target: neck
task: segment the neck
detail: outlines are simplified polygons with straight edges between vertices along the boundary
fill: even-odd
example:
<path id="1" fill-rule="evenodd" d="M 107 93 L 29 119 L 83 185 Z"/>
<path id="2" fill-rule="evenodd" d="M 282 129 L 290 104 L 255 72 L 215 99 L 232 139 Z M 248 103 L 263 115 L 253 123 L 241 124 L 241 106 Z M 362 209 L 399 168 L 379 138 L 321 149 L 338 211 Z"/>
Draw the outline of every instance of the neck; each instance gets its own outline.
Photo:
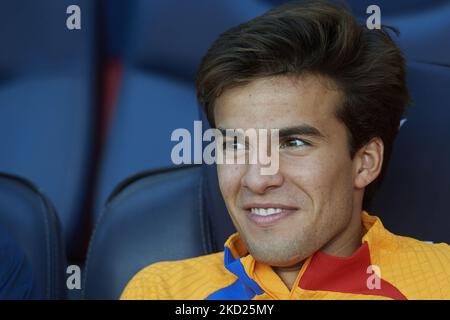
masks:
<path id="1" fill-rule="evenodd" d="M 360 212 L 358 214 L 354 214 L 349 224 L 345 230 L 337 235 L 324 246 L 319 250 L 331 256 L 342 257 L 347 257 L 352 255 L 361 245 L 361 241 L 364 234 L 364 230 L 361 219 Z"/>
<path id="2" fill-rule="evenodd" d="M 361 245 L 361 240 L 364 234 L 364 229 L 361 222 L 360 211 L 356 214 L 353 214 L 352 219 L 347 227 L 344 231 L 337 235 L 319 250 L 329 255 L 340 257 L 347 257 L 352 255 Z M 279 276 L 286 286 L 290 289 L 292 288 L 297 278 L 299 272 L 304 262 L 304 261 L 289 267 L 273 267 L 274 272 Z"/>
<path id="3" fill-rule="evenodd" d="M 304 261 L 302 261 L 302 262 L 293 266 L 287 267 L 273 267 L 274 272 L 278 275 L 285 285 L 291 290 L 295 282 L 297 277 L 300 270 L 303 265 Z"/>

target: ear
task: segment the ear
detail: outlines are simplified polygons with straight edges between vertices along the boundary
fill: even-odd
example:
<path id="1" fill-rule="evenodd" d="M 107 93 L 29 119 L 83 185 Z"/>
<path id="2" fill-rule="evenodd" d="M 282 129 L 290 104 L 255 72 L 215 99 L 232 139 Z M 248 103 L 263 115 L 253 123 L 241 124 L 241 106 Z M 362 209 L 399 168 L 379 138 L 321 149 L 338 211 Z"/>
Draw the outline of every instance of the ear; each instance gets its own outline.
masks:
<path id="1" fill-rule="evenodd" d="M 381 171 L 383 162 L 384 144 L 380 137 L 375 137 L 362 147 L 358 151 L 355 155 L 354 160 L 354 172 L 355 176 L 354 181 L 355 187 L 359 189 L 363 189 L 378 177 Z"/>

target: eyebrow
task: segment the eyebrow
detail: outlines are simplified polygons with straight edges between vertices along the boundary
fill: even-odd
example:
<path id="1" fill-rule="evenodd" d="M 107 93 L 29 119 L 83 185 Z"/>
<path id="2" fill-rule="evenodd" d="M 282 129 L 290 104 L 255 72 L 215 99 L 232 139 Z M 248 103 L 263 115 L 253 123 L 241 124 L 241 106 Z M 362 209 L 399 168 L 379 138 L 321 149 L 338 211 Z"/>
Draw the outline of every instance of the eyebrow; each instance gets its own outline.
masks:
<path id="1" fill-rule="evenodd" d="M 304 124 L 302 124 L 302 125 L 290 127 L 283 128 L 279 129 L 279 137 L 285 137 L 294 135 L 298 135 L 315 137 L 323 139 L 326 139 L 326 136 L 322 133 L 321 133 L 319 129 L 310 125 Z"/>
<path id="2" fill-rule="evenodd" d="M 295 135 L 300 135 L 305 136 L 316 137 L 322 139 L 326 139 L 326 136 L 324 134 L 320 132 L 320 130 L 315 127 L 306 124 L 302 124 L 302 125 L 295 126 L 282 128 L 279 129 L 279 137 L 281 138 L 290 136 Z M 218 127 L 217 129 L 223 134 L 221 135 L 226 135 L 226 131 L 229 130 L 233 131 L 237 129 L 235 129 Z"/>

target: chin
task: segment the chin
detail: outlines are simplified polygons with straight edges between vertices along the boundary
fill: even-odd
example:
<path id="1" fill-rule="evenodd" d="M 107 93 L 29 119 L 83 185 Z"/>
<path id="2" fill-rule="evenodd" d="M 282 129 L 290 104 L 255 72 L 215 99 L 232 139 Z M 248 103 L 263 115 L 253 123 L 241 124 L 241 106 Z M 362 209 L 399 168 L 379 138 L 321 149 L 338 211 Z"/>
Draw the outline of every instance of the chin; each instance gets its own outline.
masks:
<path id="1" fill-rule="evenodd" d="M 261 255 L 257 254 L 252 256 L 259 262 L 262 263 L 269 265 L 273 267 L 291 267 L 295 265 L 300 264 L 302 263 L 304 259 L 296 257 L 297 258 L 287 257 L 275 257 L 264 254 Z"/>

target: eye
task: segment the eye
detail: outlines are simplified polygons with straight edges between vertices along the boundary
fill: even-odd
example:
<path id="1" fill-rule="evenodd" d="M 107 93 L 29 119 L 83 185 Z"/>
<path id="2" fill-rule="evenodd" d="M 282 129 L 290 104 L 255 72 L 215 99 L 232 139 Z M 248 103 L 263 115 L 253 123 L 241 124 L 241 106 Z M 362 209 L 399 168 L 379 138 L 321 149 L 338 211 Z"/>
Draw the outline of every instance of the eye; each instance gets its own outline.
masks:
<path id="1" fill-rule="evenodd" d="M 234 139 L 227 140 L 223 142 L 223 150 L 244 150 L 246 149 L 245 144 L 241 143 L 236 138 Z"/>
<path id="2" fill-rule="evenodd" d="M 280 147 L 281 149 L 286 148 L 297 148 L 306 146 L 310 146 L 311 144 L 302 139 L 293 137 L 290 137 L 280 141 Z"/>

